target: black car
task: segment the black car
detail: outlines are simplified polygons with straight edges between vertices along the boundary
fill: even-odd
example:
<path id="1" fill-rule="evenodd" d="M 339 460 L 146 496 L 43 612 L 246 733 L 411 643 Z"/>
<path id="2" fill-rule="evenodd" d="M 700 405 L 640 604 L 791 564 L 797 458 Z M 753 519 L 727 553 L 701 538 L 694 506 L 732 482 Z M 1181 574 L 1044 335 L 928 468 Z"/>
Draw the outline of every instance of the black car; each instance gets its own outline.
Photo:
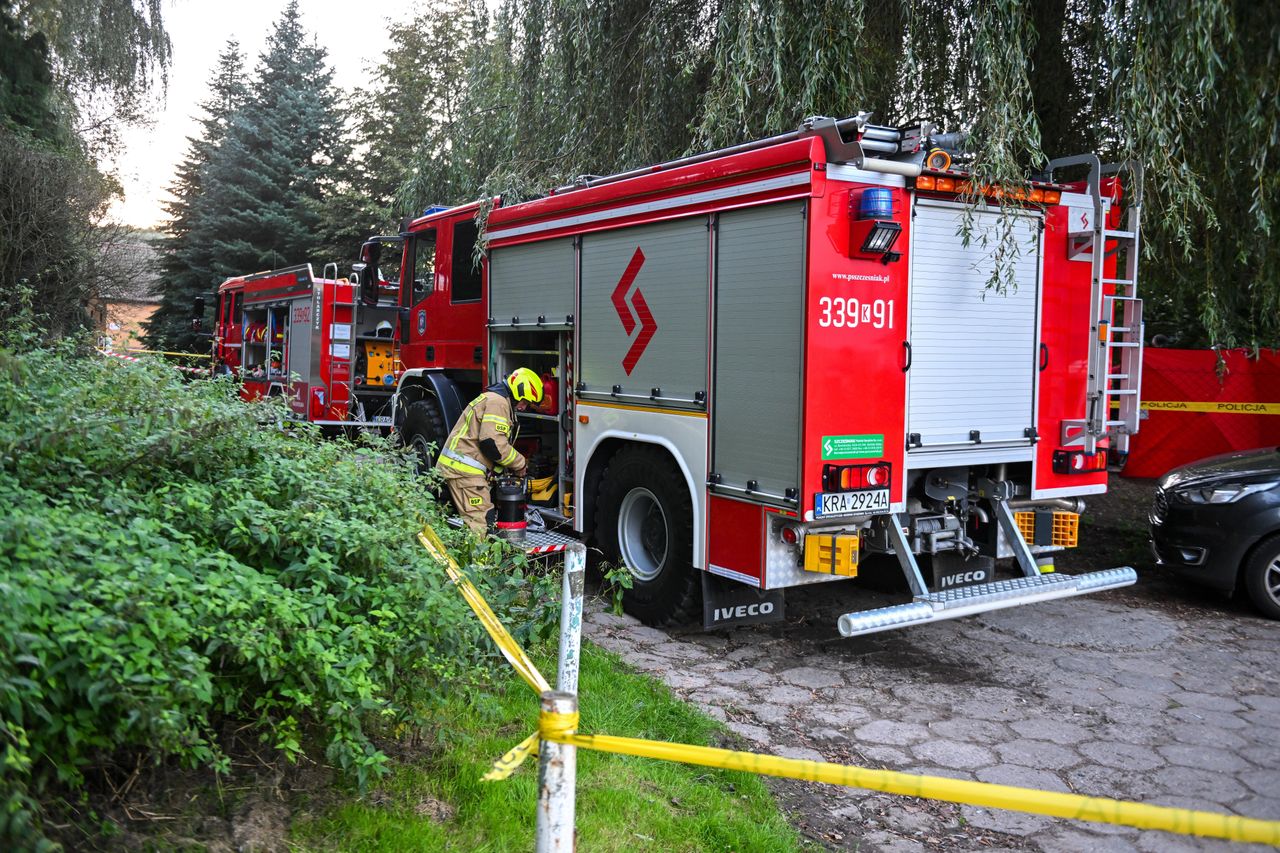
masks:
<path id="1" fill-rule="evenodd" d="M 1158 564 L 1185 578 L 1231 593 L 1242 585 L 1257 608 L 1270 618 L 1280 619 L 1280 448 L 1273 447 L 1212 457 L 1171 470 L 1160 480 L 1149 517 L 1152 545 Z"/>

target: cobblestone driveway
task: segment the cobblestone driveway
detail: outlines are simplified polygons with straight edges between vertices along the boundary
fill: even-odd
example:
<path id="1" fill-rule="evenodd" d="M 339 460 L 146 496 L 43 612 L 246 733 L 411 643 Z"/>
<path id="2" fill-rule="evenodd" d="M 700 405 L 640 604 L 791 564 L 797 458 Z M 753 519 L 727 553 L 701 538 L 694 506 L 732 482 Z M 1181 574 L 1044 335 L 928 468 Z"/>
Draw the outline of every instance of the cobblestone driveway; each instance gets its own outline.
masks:
<path id="1" fill-rule="evenodd" d="M 590 615 L 586 635 L 724 721 L 755 749 L 796 757 L 1280 819 L 1280 625 L 1224 603 L 1204 603 L 1182 591 L 1167 600 L 1167 583 L 1156 582 L 1155 592 L 1123 591 L 1038 605 L 849 640 L 838 637 L 835 616 L 861 605 L 847 582 L 789 592 L 786 623 L 710 634 L 660 631 L 597 610 Z M 1048 851 L 1116 851 L 1247 850 L 1245 845 L 941 803 L 828 786 L 784 782 L 776 786 L 780 801 L 806 835 L 833 849 L 888 851 L 1025 849 Z"/>

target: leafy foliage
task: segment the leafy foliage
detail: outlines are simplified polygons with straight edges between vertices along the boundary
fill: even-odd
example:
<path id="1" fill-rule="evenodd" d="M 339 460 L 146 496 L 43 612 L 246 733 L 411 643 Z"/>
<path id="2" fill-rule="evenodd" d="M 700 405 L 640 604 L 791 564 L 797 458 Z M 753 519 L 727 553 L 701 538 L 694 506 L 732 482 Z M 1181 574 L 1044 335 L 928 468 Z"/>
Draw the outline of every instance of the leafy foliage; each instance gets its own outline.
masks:
<path id="1" fill-rule="evenodd" d="M 16 21 L 4 6 L 0 6 L 0 124 L 9 128 L 27 128 L 35 139 L 57 142 L 66 142 L 67 129 L 60 119 L 58 100 L 49 61 L 47 41 L 42 32 L 23 36 Z"/>
<path id="2" fill-rule="evenodd" d="M 78 360 L 61 351 L 18 355 L 0 349 L 0 498 L 8 513 L 0 534 L 0 779 L 11 800 L 0 804 L 0 837 L 21 845 L 37 835 L 34 804 L 82 783 L 84 770 L 127 750 L 192 766 L 226 767 L 222 731 L 246 726 L 283 757 L 292 760 L 314 743 L 332 764 L 362 785 L 381 773 L 386 759 L 370 742 L 370 729 L 411 723 L 457 685 L 468 683 L 494 658 L 478 624 L 444 576 L 415 541 L 416 530 L 436 512 L 406 457 L 381 445 L 322 441 L 310 429 L 285 427 L 283 407 L 239 402 L 232 384 L 214 381 L 187 385 L 168 367 Z M 475 578 L 493 605 L 527 637 L 550 631 L 555 586 L 516 567 Z M 470 561 L 509 562 L 496 544 L 461 547 Z"/>
<path id="3" fill-rule="evenodd" d="M 400 217 L 415 210 L 396 203 L 396 193 L 407 181 L 421 182 L 424 192 L 452 198 L 475 190 L 469 183 L 458 186 L 459 176 L 465 183 L 472 176 L 453 158 L 414 157 L 417 153 L 435 151 L 458 135 L 458 123 L 473 117 L 461 112 L 467 89 L 466 76 L 470 46 L 485 35 L 488 23 L 485 5 L 468 0 L 450 0 L 427 8 L 405 21 L 390 24 L 390 47 L 374 71 L 372 88 L 355 93 L 358 143 L 365 151 L 360 164 L 360 178 L 353 189 L 366 203 L 368 229 L 395 224 Z"/>
<path id="4" fill-rule="evenodd" d="M 0 188 L 0 326 L 10 328 L 18 317 L 33 330 L 55 338 L 87 325 L 96 300 L 133 292 L 139 258 L 129 229 L 106 221 L 107 206 L 120 190 L 115 180 L 99 169 L 92 152 L 110 143 L 114 122 L 106 115 L 93 115 L 93 98 L 102 97 L 115 117 L 135 117 L 146 91 L 168 60 L 168 42 L 159 19 L 159 1 L 136 7 L 132 0 L 35 0 L 20 3 L 0 2 Z"/>
<path id="5" fill-rule="evenodd" d="M 0 325 L 8 326 L 19 315 L 27 314 L 41 331 L 55 335 L 66 334 L 87 322 L 87 303 L 108 288 L 115 268 L 106 248 L 118 231 L 99 228 L 115 186 L 75 149 L 59 149 L 35 142 L 28 136 L 0 128 L 0 238 Z"/>
<path id="6" fill-rule="evenodd" d="M 161 0 L 22 0 L 13 7 L 22 37 L 37 38 L 46 46 L 61 106 L 79 141 L 96 154 L 109 153 L 120 145 L 117 132 L 121 124 L 145 123 L 158 88 L 162 88 L 171 55 L 169 39 L 164 25 Z"/>
<path id="7" fill-rule="evenodd" d="M 470 46 L 461 114 L 483 120 L 440 125 L 440 134 L 416 152 L 416 169 L 401 191 L 404 207 L 500 194 L 516 200 L 587 174 L 609 173 L 795 128 L 804 117 L 872 110 L 878 123 L 897 124 L 925 118 L 968 133 L 976 183 L 1021 184 L 1053 157 L 1096 151 L 1109 160 L 1137 159 L 1147 167 L 1143 292 L 1149 299 L 1148 320 L 1178 334 L 1183 344 L 1280 345 L 1280 265 L 1272 230 L 1280 200 L 1280 94 L 1280 5 L 1226 0 L 1189 4 L 1176 0 L 1007 0 L 956 2 L 908 0 L 873 6 L 859 0 L 797 4 L 765 0 L 688 4 L 664 0 L 503 0 L 489 29 Z M 1008 222 L 997 251 L 1011 251 Z"/>

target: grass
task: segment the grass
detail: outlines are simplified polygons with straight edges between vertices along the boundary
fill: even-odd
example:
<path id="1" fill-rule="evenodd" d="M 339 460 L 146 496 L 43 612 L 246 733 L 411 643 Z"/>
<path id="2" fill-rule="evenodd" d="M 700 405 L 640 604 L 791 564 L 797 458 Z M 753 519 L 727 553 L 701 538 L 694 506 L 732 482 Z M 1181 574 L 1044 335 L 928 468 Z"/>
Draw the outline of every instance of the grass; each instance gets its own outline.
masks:
<path id="1" fill-rule="evenodd" d="M 427 757 L 395 765 L 390 776 L 365 798 L 353 799 L 293 824 L 292 841 L 303 850 L 382 851 L 413 849 L 425 851 L 463 850 L 500 852 L 533 849 L 537 777 L 536 759 L 530 759 L 510 780 L 493 783 L 480 781 L 493 761 L 535 728 L 538 699 L 514 675 L 490 692 L 455 697 L 438 713 L 435 750 Z M 759 776 L 594 752 L 578 752 L 577 815 L 578 849 L 594 851 L 791 851 L 802 847 L 800 836 L 787 824 Z M 647 677 L 627 671 L 616 656 L 586 644 L 580 684 L 582 731 L 713 746 L 724 731 L 719 723 L 672 696 L 664 686 Z M 423 814 L 439 800 L 455 810 L 443 822 Z M 542 671 L 554 674 L 554 660 L 539 659 Z"/>

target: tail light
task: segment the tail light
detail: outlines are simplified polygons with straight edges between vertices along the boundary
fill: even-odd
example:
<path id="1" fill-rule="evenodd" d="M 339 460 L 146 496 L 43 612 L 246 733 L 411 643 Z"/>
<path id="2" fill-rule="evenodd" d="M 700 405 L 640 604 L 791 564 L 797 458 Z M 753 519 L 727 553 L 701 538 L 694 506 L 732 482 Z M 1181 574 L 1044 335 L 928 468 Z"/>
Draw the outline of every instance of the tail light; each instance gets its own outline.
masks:
<path id="1" fill-rule="evenodd" d="M 886 461 L 868 464 L 848 465 L 824 465 L 822 475 L 823 492 L 833 492 L 872 488 L 888 488 L 891 480 L 891 464 Z"/>
<path id="2" fill-rule="evenodd" d="M 1055 450 L 1052 457 L 1052 468 L 1055 474 L 1087 474 L 1105 471 L 1107 467 L 1107 454 L 1105 450 L 1090 454 L 1077 451 Z"/>

